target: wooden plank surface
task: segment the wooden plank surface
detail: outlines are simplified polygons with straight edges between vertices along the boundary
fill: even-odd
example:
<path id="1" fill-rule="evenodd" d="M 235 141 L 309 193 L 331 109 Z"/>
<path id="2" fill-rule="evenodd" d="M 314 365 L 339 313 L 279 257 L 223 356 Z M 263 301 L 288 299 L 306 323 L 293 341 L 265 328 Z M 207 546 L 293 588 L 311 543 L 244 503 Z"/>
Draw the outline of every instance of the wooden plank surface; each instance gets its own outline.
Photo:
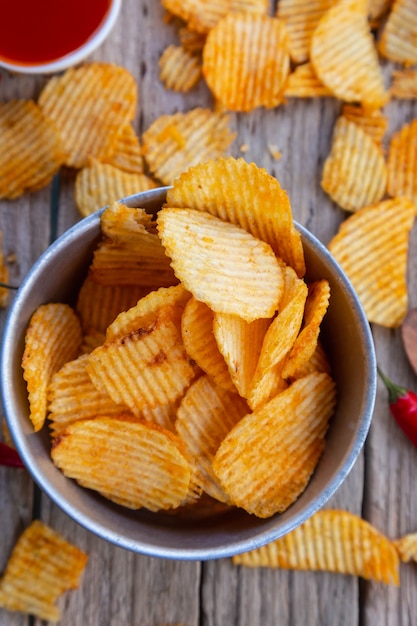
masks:
<path id="1" fill-rule="evenodd" d="M 396 588 L 364 582 L 352 577 L 327 574 L 245 569 L 233 566 L 230 559 L 201 563 L 160 560 L 133 554 L 109 544 L 87 532 L 61 512 L 44 494 L 36 500 L 41 518 L 89 553 L 90 557 L 80 589 L 60 599 L 63 626 L 152 626 L 174 624 L 216 626 L 322 625 L 363 626 L 412 626 L 417 618 L 417 569 L 414 565 L 401 566 L 401 587 Z M 262 166 L 278 178 L 290 195 L 295 218 L 327 244 L 346 215 L 321 190 L 319 183 L 324 160 L 329 151 L 333 125 L 341 104 L 330 98 L 290 102 L 278 109 L 231 116 L 231 124 L 238 134 L 229 153 L 241 157 L 240 145 L 249 145 L 245 158 Z M 361 514 L 392 538 L 417 529 L 417 491 L 414 486 L 417 463 L 417 453 L 394 424 L 388 412 L 385 392 L 379 384 L 372 427 L 365 449 L 343 485 L 327 505 Z M 158 80 L 158 58 L 167 44 L 176 40 L 173 29 L 163 22 L 163 9 L 157 0 L 124 0 L 120 18 L 109 38 L 91 58 L 124 65 L 133 73 L 139 87 L 139 107 L 134 126 L 140 135 L 159 115 L 200 106 L 212 106 L 212 99 L 204 83 L 186 95 L 167 92 Z M 16 261 L 10 266 L 12 283 L 19 284 L 31 266 L 55 236 L 63 232 L 79 218 L 73 199 L 73 173 L 63 172 L 60 177 L 57 228 L 51 221 L 51 202 L 57 200 L 51 186 L 12 202 L 0 201 L 0 228 L 3 232 L 6 255 L 16 254 Z M 34 486 L 26 472 L 0 468 L 0 572 L 4 566 L 17 536 L 32 519 Z M 417 382 L 407 363 L 398 331 L 373 327 L 378 360 L 390 377 L 415 389 Z M 10 75 L 1 73 L 0 99 L 37 97 L 46 79 Z M 417 103 L 393 101 L 387 108 L 390 120 L 387 138 L 404 123 L 417 116 Z M 417 306 L 417 234 L 414 229 L 411 239 L 408 279 L 411 306 Z M 0 610 L 0 626 L 41 625 L 40 621 Z M 281 160 L 274 160 L 268 150 L 268 144 L 275 144 L 282 154 Z"/>

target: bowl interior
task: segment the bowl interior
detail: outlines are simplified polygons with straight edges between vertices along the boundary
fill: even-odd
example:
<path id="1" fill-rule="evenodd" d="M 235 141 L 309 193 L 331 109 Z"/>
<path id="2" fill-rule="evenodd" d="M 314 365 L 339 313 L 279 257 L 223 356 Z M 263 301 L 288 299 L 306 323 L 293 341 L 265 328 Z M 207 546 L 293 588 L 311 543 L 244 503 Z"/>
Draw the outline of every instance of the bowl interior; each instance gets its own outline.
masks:
<path id="1" fill-rule="evenodd" d="M 66 478 L 51 462 L 48 428 L 34 434 L 29 420 L 26 386 L 22 375 L 21 362 L 24 346 L 24 334 L 32 314 L 39 305 L 49 302 L 66 302 L 74 304 L 76 294 L 85 276 L 95 246 L 100 236 L 98 211 L 69 230 L 46 251 L 29 272 L 11 305 L 4 332 L 1 356 L 2 381 L 1 388 L 6 418 L 16 446 L 32 477 L 60 508 L 76 521 L 101 537 L 122 547 L 141 553 L 165 558 L 196 559 L 220 558 L 251 549 L 268 542 L 292 530 L 320 508 L 342 483 L 360 452 L 370 426 L 376 387 L 376 370 L 373 343 L 368 323 L 351 285 L 325 247 L 301 226 L 297 225 L 301 233 L 305 252 L 308 280 L 327 277 L 331 286 L 330 306 L 324 320 L 321 336 L 331 362 L 338 391 L 338 403 L 328 434 L 324 453 L 306 490 L 286 512 L 263 521 L 240 510 L 218 514 L 206 519 L 178 519 L 171 515 L 129 510 L 118 506 Z M 154 213 L 165 200 L 166 187 L 135 195 L 123 200 L 128 206 L 145 208 Z"/>

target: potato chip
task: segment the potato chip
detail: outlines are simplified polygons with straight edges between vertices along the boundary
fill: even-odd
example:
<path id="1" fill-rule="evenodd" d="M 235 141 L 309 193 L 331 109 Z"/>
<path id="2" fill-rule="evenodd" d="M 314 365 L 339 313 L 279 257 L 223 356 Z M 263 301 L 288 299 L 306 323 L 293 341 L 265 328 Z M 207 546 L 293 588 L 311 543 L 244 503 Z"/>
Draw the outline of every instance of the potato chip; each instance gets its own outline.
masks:
<path id="1" fill-rule="evenodd" d="M 172 402 L 181 396 L 196 374 L 196 368 L 186 353 L 183 345 L 180 328 L 182 308 L 169 305 L 160 308 L 151 319 L 147 318 L 145 325 L 139 326 L 127 336 L 99 347 L 90 354 L 87 370 L 93 382 L 101 392 L 106 392 L 116 403 L 126 405 L 132 411 L 139 414 L 144 406 L 154 407 Z"/>
<path id="2" fill-rule="evenodd" d="M 393 544 L 373 526 L 359 517 L 347 511 L 339 510 L 323 510 L 316 513 L 293 531 L 264 546 L 243 554 L 232 557 L 234 564 L 255 567 L 284 568 L 298 570 L 317 570 L 359 576 L 365 579 L 388 584 L 399 585 L 399 561 Z"/>
<path id="3" fill-rule="evenodd" d="M 175 423 L 178 406 L 179 401 L 168 403 L 154 407 L 144 406 L 142 410 L 142 416 L 145 421 L 153 423 L 173 432 L 175 432 Z"/>
<path id="4" fill-rule="evenodd" d="M 264 518 L 286 510 L 304 490 L 318 462 L 324 448 L 324 440 L 330 418 L 335 407 L 335 384 L 327 374 L 314 373 L 295 382 L 288 388 L 258 410 L 241 419 L 222 442 L 213 460 L 213 468 L 223 489 L 234 504 L 259 517 Z"/>
<path id="5" fill-rule="evenodd" d="M 342 112 L 342 116 L 350 121 L 354 122 L 363 129 L 366 133 L 370 135 L 377 144 L 380 145 L 387 129 L 388 125 L 388 118 L 379 110 L 367 110 L 360 106 L 347 104 L 343 106 Z"/>
<path id="6" fill-rule="evenodd" d="M 25 334 L 25 346 L 22 359 L 23 377 L 27 384 L 31 420 L 35 431 L 39 431 L 44 424 L 47 412 L 47 388 L 54 373 L 60 369 L 62 365 L 78 356 L 81 344 L 81 327 L 78 317 L 69 305 L 57 303 L 52 303 L 39 306 L 33 314 Z"/>
<path id="7" fill-rule="evenodd" d="M 225 155 L 227 150 L 236 136 L 229 128 L 229 116 L 222 112 L 214 112 L 209 109 L 197 108 L 184 113 L 180 112 L 170 115 L 164 115 L 156 119 L 153 123 L 142 135 L 143 154 L 152 174 L 168 186 L 184 171 L 193 165 Z"/>
<path id="8" fill-rule="evenodd" d="M 176 430 L 185 444 L 189 454 L 197 466 L 199 474 L 199 480 L 205 492 L 221 502 L 228 502 L 228 498 L 220 487 L 212 468 L 212 461 L 221 442 L 236 423 L 249 412 L 247 404 L 238 394 L 227 391 L 217 386 L 212 379 L 206 376 L 202 376 L 189 387 L 180 403 L 175 424 Z"/>
<path id="9" fill-rule="evenodd" d="M 162 0 L 163 6 L 174 14 L 187 22 L 190 29 L 200 33 L 207 33 L 216 25 L 218 21 L 228 13 L 251 13 L 261 15 L 267 13 L 268 7 L 268 0 L 212 0 L 208 2 L 205 0 Z"/>
<path id="10" fill-rule="evenodd" d="M 130 195 L 157 187 L 156 183 L 146 175 L 127 172 L 109 164 L 101 163 L 95 159 L 90 159 L 88 166 L 81 169 L 76 176 L 75 185 L 75 200 L 79 211 L 82 216 L 86 217 L 91 214 L 107 205 L 111 202 L 119 200 Z"/>
<path id="11" fill-rule="evenodd" d="M 321 185 L 325 192 L 343 209 L 353 212 L 370 204 L 378 202 L 384 195 L 387 183 L 387 168 L 382 150 L 374 141 L 371 136 L 355 123 L 342 116 L 336 121 L 332 142 L 331 151 L 325 162 L 322 175 Z"/>
<path id="12" fill-rule="evenodd" d="M 0 198 L 15 199 L 26 191 L 33 192 L 47 185 L 59 169 L 65 158 L 61 137 L 54 123 L 45 117 L 41 110 L 32 100 L 12 100 L 6 103 L 0 103 Z"/>
<path id="13" fill-rule="evenodd" d="M 393 0 L 369 0 L 367 9 L 368 11 L 368 17 L 370 24 L 373 29 L 378 29 L 393 3 Z"/>
<path id="14" fill-rule="evenodd" d="M 237 159 L 229 157 L 203 163 L 191 168 L 176 180 L 172 188 L 168 190 L 165 206 L 190 208 L 205 211 L 222 219 L 238 225 L 256 237 L 270 244 L 275 253 L 289 265 L 294 268 L 299 276 L 303 276 L 305 272 L 304 254 L 300 235 L 294 226 L 289 198 L 276 179 L 265 170 L 252 163 L 248 163 L 242 158 Z"/>
<path id="15" fill-rule="evenodd" d="M 220 20 L 209 33 L 203 51 L 203 74 L 208 85 L 214 96 L 229 110 L 247 112 L 259 107 L 273 108 L 282 103 L 285 84 L 290 70 L 290 61 L 288 45 L 288 35 L 283 22 L 275 18 L 262 15 L 230 13 Z"/>
<path id="16" fill-rule="evenodd" d="M 216 312 L 238 315 L 248 322 L 261 317 L 272 317 L 277 308 L 283 285 L 282 270 L 270 246 L 256 238 L 239 227 L 204 212 L 191 209 L 175 208 L 165 208 L 158 212 L 157 222 L 159 235 L 168 255 L 172 260 L 172 266 L 177 277 L 197 300 L 204 302 Z"/>
<path id="17" fill-rule="evenodd" d="M 393 134 L 390 141 L 387 165 L 388 173 L 387 192 L 393 197 L 405 195 L 414 202 L 417 210 L 417 117 L 410 124 L 406 124 L 397 132 Z"/>
<path id="18" fill-rule="evenodd" d="M 392 74 L 392 82 L 390 90 L 390 94 L 393 98 L 406 99 L 417 99 L 417 69 L 410 68 L 399 70 L 394 70 Z"/>
<path id="19" fill-rule="evenodd" d="M 298 66 L 291 72 L 286 83 L 284 93 L 284 97 L 312 98 L 310 97 L 327 97 L 333 95 L 330 89 L 323 84 L 316 75 L 312 64 L 308 62 Z"/>
<path id="20" fill-rule="evenodd" d="M 104 237 L 95 250 L 90 268 L 90 276 L 92 280 L 103 285 L 139 285 L 151 289 L 157 286 L 170 286 L 178 282 L 170 265 L 170 261 L 157 235 L 148 231 L 152 230 L 151 217 L 144 209 L 130 208 L 114 202 L 104 211 L 101 223 L 102 230 Z"/>
<path id="21" fill-rule="evenodd" d="M 351 281 L 360 300 L 369 321 L 388 327 L 396 327 L 400 325 L 407 311 L 408 303 L 406 276 L 409 233 L 414 223 L 415 207 L 407 198 L 396 198 L 362 209 L 342 223 L 338 232 L 328 245 L 330 251 L 342 267 Z"/>
<path id="22" fill-rule="evenodd" d="M 97 491 L 105 497 L 130 509 L 146 508 L 153 511 L 176 508 L 188 500 L 193 476 L 193 470 L 184 450 L 182 442 L 171 432 L 153 424 L 120 414 L 117 418 L 104 416 L 72 423 L 55 442 L 52 449 L 52 458 L 55 465 L 61 469 L 66 476 L 75 479 L 80 485 Z"/>
<path id="23" fill-rule="evenodd" d="M 375 109 L 379 108 L 387 102 L 388 95 L 385 89 L 383 75 L 379 62 L 374 40 L 370 31 L 366 11 L 361 9 L 353 3 L 347 2 L 342 2 L 329 9 L 321 19 L 313 34 L 310 53 L 313 66 L 318 77 L 333 93 L 339 99 L 348 102 L 359 102 L 366 108 Z"/>
<path id="24" fill-rule="evenodd" d="M 3 233 L 0 229 L 0 283 L 8 284 L 9 278 L 9 273 L 8 268 L 4 254 L 3 249 Z M 8 303 L 9 299 L 9 289 L 4 287 L 0 287 L 0 307 L 6 307 Z"/>
<path id="25" fill-rule="evenodd" d="M 92 352 L 96 348 L 104 344 L 105 342 L 105 335 L 91 328 L 87 333 L 83 335 L 83 338 L 81 348 L 81 354 L 88 354 Z"/>
<path id="26" fill-rule="evenodd" d="M 403 536 L 393 542 L 394 545 L 399 555 L 400 559 L 404 562 L 417 561 L 417 533 L 411 533 Z"/>
<path id="27" fill-rule="evenodd" d="M 89 157 L 104 159 L 111 157 L 117 146 L 118 136 L 135 115 L 137 96 L 136 82 L 127 69 L 108 63 L 94 62 L 66 70 L 63 75 L 56 75 L 49 79 L 39 97 L 39 104 L 45 116 L 54 121 L 61 135 L 66 155 L 65 164 L 71 167 L 80 168 L 86 166 Z"/>
<path id="28" fill-rule="evenodd" d="M 313 33 L 321 18 L 332 5 L 334 5 L 334 0 L 280 0 L 277 5 L 276 16 L 284 21 L 289 35 L 289 49 L 292 61 L 297 64 L 304 63 L 309 59 L 311 41 Z"/>
<path id="29" fill-rule="evenodd" d="M 67 363 L 54 374 L 48 387 L 47 394 L 51 436 L 55 438 L 61 434 L 70 423 L 83 419 L 90 419 L 100 415 L 112 416 L 120 414 L 121 411 L 128 412 L 126 407 L 118 405 L 112 401 L 109 395 L 98 390 L 92 382 L 87 372 L 88 355 L 84 354 L 78 358 Z"/>
<path id="30" fill-rule="evenodd" d="M 127 172 L 138 174 L 143 174 L 143 161 L 142 152 L 138 136 L 131 124 L 126 124 L 121 130 L 117 137 L 117 139 L 114 151 L 109 157 L 102 159 L 102 162 L 107 163 Z"/>
<path id="31" fill-rule="evenodd" d="M 206 304 L 191 297 L 185 307 L 182 317 L 181 328 L 184 345 L 188 355 L 194 360 L 201 369 L 211 377 L 216 384 L 222 388 L 232 392 L 237 391 L 231 379 L 228 367 L 223 356 L 220 352 L 213 333 L 214 313 Z"/>
<path id="32" fill-rule="evenodd" d="M 316 348 L 313 354 L 307 362 L 303 362 L 298 369 L 295 370 L 289 380 L 295 380 L 314 372 L 324 372 L 331 375 L 332 369 L 326 352 L 319 339 L 317 342 Z"/>
<path id="33" fill-rule="evenodd" d="M 378 45 L 378 50 L 383 56 L 391 61 L 407 65 L 412 65 L 417 63 L 417 49 L 416 45 L 417 31 L 417 6 L 415 0 L 396 0 L 393 5 L 383 29 Z"/>
<path id="34" fill-rule="evenodd" d="M 283 370 L 285 363 L 284 359 L 266 369 L 262 369 L 261 367 L 257 367 L 247 392 L 246 399 L 251 409 L 255 411 L 289 387 L 287 380 L 283 376 Z"/>
<path id="35" fill-rule="evenodd" d="M 205 33 L 198 33 L 186 26 L 181 28 L 180 28 L 178 33 L 181 45 L 183 49 L 192 54 L 197 54 L 201 53 L 205 43 L 206 37 Z"/>
<path id="36" fill-rule="evenodd" d="M 42 620 L 58 622 L 60 618 L 60 612 L 55 603 L 64 592 L 79 588 L 80 580 L 88 559 L 87 554 L 67 541 L 54 530 L 39 520 L 35 520 L 26 529 L 19 538 L 8 561 L 4 574 L 0 581 L 0 606 L 11 611 L 17 611 L 35 616 Z"/>
<path id="37" fill-rule="evenodd" d="M 202 76 L 202 66 L 201 61 L 198 57 L 184 49 L 182 46 L 177 46 L 172 44 L 165 49 L 159 60 L 159 78 L 166 88 L 178 92 L 185 93 L 189 91 L 198 83 Z"/>

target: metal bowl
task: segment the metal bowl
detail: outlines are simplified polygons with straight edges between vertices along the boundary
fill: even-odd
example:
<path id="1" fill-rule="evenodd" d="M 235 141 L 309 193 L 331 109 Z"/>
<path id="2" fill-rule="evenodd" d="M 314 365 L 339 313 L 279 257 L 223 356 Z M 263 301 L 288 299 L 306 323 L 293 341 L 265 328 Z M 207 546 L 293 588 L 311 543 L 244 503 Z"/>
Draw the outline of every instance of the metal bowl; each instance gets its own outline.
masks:
<path id="1" fill-rule="evenodd" d="M 74 303 L 75 296 L 85 276 L 95 246 L 100 236 L 100 211 L 78 223 L 51 245 L 29 272 L 11 305 L 4 332 L 1 355 L 1 389 L 7 423 L 16 446 L 30 474 L 43 491 L 69 516 L 95 534 L 117 545 L 135 552 L 158 557 L 197 560 L 225 557 L 263 545 L 291 531 L 323 506 L 344 480 L 358 456 L 367 435 L 373 411 L 376 386 L 376 362 L 371 332 L 362 308 L 348 279 L 325 247 L 302 226 L 297 225 L 302 237 L 307 267 L 307 279 L 327 278 L 331 286 L 330 306 L 324 320 L 321 336 L 330 359 L 338 391 L 338 404 L 328 433 L 326 446 L 317 468 L 305 491 L 289 509 L 268 519 L 259 519 L 239 509 L 202 519 L 179 519 L 171 515 L 129 510 L 112 503 L 94 492 L 81 487 L 74 481 L 65 477 L 53 464 L 50 458 L 50 441 L 47 427 L 34 434 L 29 418 L 27 391 L 22 374 L 21 361 L 24 348 L 24 335 L 31 316 L 39 305 L 52 301 Z M 158 211 L 165 199 L 166 187 L 124 198 L 123 202 L 130 207 L 143 207 L 152 212 Z"/>

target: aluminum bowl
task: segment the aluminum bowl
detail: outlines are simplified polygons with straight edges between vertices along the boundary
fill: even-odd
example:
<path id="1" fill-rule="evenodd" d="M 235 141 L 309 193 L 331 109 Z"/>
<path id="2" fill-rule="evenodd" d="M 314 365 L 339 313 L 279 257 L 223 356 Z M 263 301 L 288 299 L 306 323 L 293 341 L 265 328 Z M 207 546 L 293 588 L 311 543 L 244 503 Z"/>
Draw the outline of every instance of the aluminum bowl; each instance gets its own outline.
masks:
<path id="1" fill-rule="evenodd" d="M 298 500 L 283 513 L 267 519 L 259 519 L 239 509 L 198 520 L 180 520 L 170 515 L 130 510 L 114 504 L 94 492 L 81 487 L 73 480 L 66 478 L 50 459 L 50 441 L 47 427 L 35 434 L 30 423 L 26 385 L 22 375 L 21 361 L 24 348 L 24 335 L 31 316 L 39 305 L 53 301 L 74 303 L 75 296 L 85 276 L 95 246 L 100 236 L 100 211 L 76 224 L 47 249 L 27 275 L 10 308 L 4 331 L 1 354 L 1 390 L 7 423 L 16 446 L 28 470 L 41 489 L 68 515 L 91 532 L 119 546 L 139 553 L 157 557 L 191 560 L 202 560 L 225 557 L 261 546 L 291 531 L 321 508 L 343 482 L 357 458 L 366 438 L 372 417 L 376 386 L 376 362 L 371 332 L 362 308 L 348 279 L 325 247 L 302 226 L 297 225 L 302 237 L 307 267 L 307 279 L 327 278 L 331 286 L 330 306 L 324 319 L 321 336 L 331 362 L 338 391 L 337 407 L 328 432 L 326 446 L 317 468 L 307 487 Z M 122 202 L 131 207 L 143 207 L 152 212 L 158 211 L 165 199 L 166 188 L 159 188 L 125 198 Z"/>

